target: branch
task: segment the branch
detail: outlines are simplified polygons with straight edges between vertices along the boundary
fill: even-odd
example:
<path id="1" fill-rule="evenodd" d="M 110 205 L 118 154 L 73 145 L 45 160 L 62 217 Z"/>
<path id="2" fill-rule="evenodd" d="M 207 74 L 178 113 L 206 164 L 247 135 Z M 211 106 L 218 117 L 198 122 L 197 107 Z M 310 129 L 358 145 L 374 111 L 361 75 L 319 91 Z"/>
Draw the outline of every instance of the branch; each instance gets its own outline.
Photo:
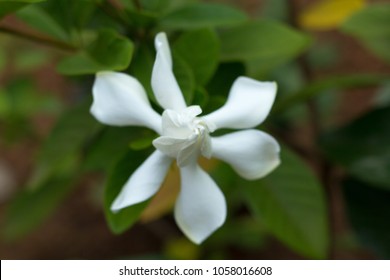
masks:
<path id="1" fill-rule="evenodd" d="M 3 33 L 17 37 L 40 44 L 50 47 L 63 50 L 64 51 L 70 52 L 74 52 L 78 50 L 75 46 L 60 41 L 54 40 L 50 38 L 44 37 L 39 36 L 18 30 L 13 29 L 9 27 L 4 26 L 0 26 L 0 33 Z"/>

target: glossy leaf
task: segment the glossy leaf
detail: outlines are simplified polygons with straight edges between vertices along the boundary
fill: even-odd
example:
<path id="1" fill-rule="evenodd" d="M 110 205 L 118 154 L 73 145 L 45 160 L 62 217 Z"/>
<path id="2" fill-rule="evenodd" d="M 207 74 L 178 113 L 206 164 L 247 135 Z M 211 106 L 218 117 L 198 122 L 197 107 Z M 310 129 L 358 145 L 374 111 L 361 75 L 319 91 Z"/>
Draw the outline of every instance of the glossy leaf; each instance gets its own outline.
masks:
<path id="1" fill-rule="evenodd" d="M 131 24 L 131 25 L 142 28 L 150 28 L 154 26 L 158 19 L 158 16 L 154 13 L 148 11 L 142 10 L 130 10 L 126 11 L 127 16 L 126 16 Z"/>
<path id="2" fill-rule="evenodd" d="M 174 53 L 173 56 L 173 71 L 175 76 L 183 95 L 187 105 L 192 104 L 193 96 L 194 98 L 195 83 L 195 79 L 194 74 L 192 70 L 185 60 L 178 54 Z"/>
<path id="3" fill-rule="evenodd" d="M 207 86 L 207 89 L 210 95 L 221 95 L 227 98 L 232 85 L 236 78 L 242 75 L 245 75 L 245 67 L 242 63 L 234 62 L 232 63 L 220 63 L 215 74 L 209 82 Z"/>
<path id="4" fill-rule="evenodd" d="M 69 75 L 92 74 L 100 71 L 111 70 L 119 71 L 127 68 L 131 60 L 133 52 L 133 43 L 128 39 L 112 30 L 104 29 L 99 32 L 99 33 L 95 41 L 94 40 L 87 49 L 65 58 L 59 63 L 58 70 L 63 74 Z"/>
<path id="5" fill-rule="evenodd" d="M 247 18 L 244 13 L 231 7 L 219 4 L 203 3 L 195 3 L 183 7 L 169 13 L 160 20 L 161 27 L 167 29 L 190 29 L 214 27 L 229 26 L 244 22 Z"/>
<path id="6" fill-rule="evenodd" d="M 165 1 L 157 0 L 139 0 L 137 4 L 132 0 L 119 0 L 125 9 L 129 11 L 134 11 L 138 10 L 156 13 L 157 14 L 164 14 L 168 11 L 170 11 L 187 5 L 190 3 L 196 2 L 198 0 L 163 0 Z"/>
<path id="7" fill-rule="evenodd" d="M 78 30 L 82 28 L 86 24 L 94 9 L 96 5 L 94 1 L 84 0 L 49 0 L 41 5 L 46 12 L 64 29 L 71 34 L 73 30 Z"/>
<path id="8" fill-rule="evenodd" d="M 366 114 L 349 124 L 345 126 L 326 133 L 321 137 L 320 142 L 325 155 L 331 160 L 345 167 L 350 174 L 357 178 L 374 186 L 390 189 L 390 121 L 390 107 L 383 108 L 374 110 Z"/>
<path id="9" fill-rule="evenodd" d="M 269 20 L 259 20 L 236 26 L 226 30 L 220 34 L 221 48 L 221 55 L 220 57 L 222 61 L 243 61 L 247 62 L 247 66 L 251 76 L 255 76 L 262 72 L 269 70 L 280 64 L 284 63 L 301 54 L 306 48 L 310 40 L 307 36 L 285 25 Z"/>
<path id="10" fill-rule="evenodd" d="M 86 39 L 82 37 L 83 29 L 90 19 L 96 7 L 95 1 L 85 0 L 47 0 L 44 3 L 27 7 L 17 13 L 17 16 L 32 27 L 55 38 L 73 45 L 82 45 Z"/>
<path id="11" fill-rule="evenodd" d="M 346 202 L 347 214 L 354 230 L 362 244 L 379 254 L 382 257 L 386 259 L 390 258 L 390 226 L 388 221 L 390 220 L 390 192 L 387 190 L 382 190 L 353 179 L 348 179 L 343 183 L 344 195 Z"/>
<path id="12" fill-rule="evenodd" d="M 113 213 L 110 208 L 113 202 L 128 179 L 131 175 L 142 163 L 148 157 L 148 151 L 133 151 L 129 150 L 122 159 L 118 161 L 114 168 L 110 172 L 105 188 L 104 199 L 104 210 L 107 221 L 110 228 L 113 233 L 119 234 L 130 228 L 138 219 L 143 211 L 147 206 L 149 201 L 144 202 L 125 208 L 117 213 Z"/>
<path id="13" fill-rule="evenodd" d="M 41 6 L 32 5 L 17 12 L 17 15 L 21 20 L 40 31 L 54 38 L 64 41 L 70 40 L 68 32 L 58 22 L 45 10 Z"/>
<path id="14" fill-rule="evenodd" d="M 186 1 L 180 0 L 163 0 L 165 1 L 157 0 L 140 0 L 140 4 L 141 8 L 150 11 L 155 12 L 161 14 L 165 14 L 170 11 L 178 9 L 191 3 L 197 2 L 197 0 L 184 0 Z M 130 2 L 134 2 L 131 0 L 125 0 L 123 1 Z"/>
<path id="15" fill-rule="evenodd" d="M 83 162 L 84 169 L 89 170 L 98 170 L 109 171 L 123 156 L 127 152 L 134 142 L 138 141 L 139 142 L 151 139 L 154 134 L 150 131 L 151 130 L 133 127 L 105 127 L 103 131 L 94 139 L 89 144 L 86 153 L 86 157 Z"/>
<path id="16" fill-rule="evenodd" d="M 195 78 L 197 82 L 202 85 L 206 84 L 214 73 L 218 65 L 219 45 L 218 37 L 214 31 L 207 29 L 190 31 L 183 33 L 175 43 L 174 42 L 173 48 L 189 65 L 194 73 Z"/>
<path id="17" fill-rule="evenodd" d="M 256 216 L 261 219 L 267 229 L 280 240 L 293 249 L 309 258 L 326 258 L 328 247 L 328 229 L 327 214 L 324 194 L 320 185 L 312 171 L 305 165 L 299 157 L 285 147 L 282 147 L 281 156 L 281 165 L 269 175 L 263 179 L 256 181 L 239 181 L 251 209 Z"/>
<path id="18" fill-rule="evenodd" d="M 152 48 L 147 45 L 142 45 L 135 50 L 134 56 L 130 65 L 130 72 L 134 77 L 138 79 L 145 89 L 148 95 L 149 100 L 157 104 L 151 85 L 151 77 L 155 58 L 155 54 L 152 49 Z"/>
<path id="19" fill-rule="evenodd" d="M 345 32 L 353 36 L 362 41 L 362 43 L 374 53 L 388 62 L 390 62 L 390 28 L 389 30 L 390 22 L 390 4 L 384 3 L 370 5 L 353 15 L 343 24 L 342 29 Z"/>

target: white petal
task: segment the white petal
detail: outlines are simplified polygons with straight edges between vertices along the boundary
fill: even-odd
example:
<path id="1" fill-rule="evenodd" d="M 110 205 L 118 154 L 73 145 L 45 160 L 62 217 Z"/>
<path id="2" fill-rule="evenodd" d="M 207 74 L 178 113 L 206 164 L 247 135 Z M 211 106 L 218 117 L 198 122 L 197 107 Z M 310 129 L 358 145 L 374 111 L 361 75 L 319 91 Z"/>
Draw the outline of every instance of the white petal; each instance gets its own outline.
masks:
<path id="1" fill-rule="evenodd" d="M 275 82 L 261 82 L 245 77 L 238 77 L 234 83 L 231 89 L 226 103 L 219 109 L 208 115 L 203 117 L 205 119 L 215 124 L 219 128 L 225 128 L 242 129 L 254 127 L 262 123 L 269 113 L 274 101 L 276 94 L 277 86 Z"/>
<path id="2" fill-rule="evenodd" d="M 172 138 L 173 137 L 163 136 L 159 137 L 152 141 L 155 148 L 167 155 L 175 158 L 177 157 L 179 152 L 188 146 L 194 144 L 196 141 L 196 135 L 192 136 L 194 137 L 184 139 Z"/>
<path id="3" fill-rule="evenodd" d="M 212 157 L 212 147 L 211 138 L 209 134 L 208 133 L 204 135 L 203 141 L 201 145 L 201 154 L 205 157 L 209 159 Z"/>
<path id="4" fill-rule="evenodd" d="M 159 104 L 165 109 L 172 109 L 178 111 L 185 109 L 186 105 L 181 91 L 172 70 L 172 60 L 168 42 L 165 33 L 160 33 L 155 37 L 156 57 L 155 62 L 153 67 L 152 76 L 151 82 L 154 93 Z"/>
<path id="5" fill-rule="evenodd" d="M 196 136 L 190 140 L 179 152 L 177 158 L 177 164 L 179 167 L 183 167 L 190 164 L 196 164 L 197 160 L 199 156 L 199 153 L 196 147 L 197 143 L 197 138 Z"/>
<path id="6" fill-rule="evenodd" d="M 178 225 L 187 237 L 195 243 L 199 244 L 204 240 L 224 223 L 226 216 L 226 202 L 223 194 L 211 177 L 206 173 L 196 164 L 191 164 L 180 169 L 181 173 L 181 191 L 175 205 L 175 218 Z"/>
<path id="7" fill-rule="evenodd" d="M 93 116 L 101 122 L 108 125 L 125 126 L 129 125 L 144 126 L 151 128 L 160 134 L 162 129 L 161 126 L 161 117 L 151 107 L 144 89 L 140 83 L 134 78 L 124 73 L 110 72 L 98 72 L 93 87 L 93 103 L 90 110 Z"/>
<path id="8" fill-rule="evenodd" d="M 235 132 L 219 137 L 213 137 L 212 142 L 213 156 L 230 164 L 236 172 L 244 178 L 250 180 L 258 179 L 265 176 L 276 168 L 280 162 L 279 154 L 280 148 L 275 139 L 266 133 L 256 130 L 245 130 L 243 131 Z"/>
<path id="9" fill-rule="evenodd" d="M 164 57 L 167 62 L 169 67 L 172 68 L 172 60 L 171 53 L 168 40 L 166 34 L 167 33 L 161 32 L 157 34 L 155 38 L 155 47 L 157 52 L 161 52 L 163 57 Z"/>
<path id="10" fill-rule="evenodd" d="M 110 209 L 115 212 L 126 207 L 145 201 L 155 194 L 159 189 L 165 178 L 172 161 L 172 159 L 158 151 L 155 151 L 140 167 L 139 166 L 130 177 L 117 197 L 114 201 Z"/>

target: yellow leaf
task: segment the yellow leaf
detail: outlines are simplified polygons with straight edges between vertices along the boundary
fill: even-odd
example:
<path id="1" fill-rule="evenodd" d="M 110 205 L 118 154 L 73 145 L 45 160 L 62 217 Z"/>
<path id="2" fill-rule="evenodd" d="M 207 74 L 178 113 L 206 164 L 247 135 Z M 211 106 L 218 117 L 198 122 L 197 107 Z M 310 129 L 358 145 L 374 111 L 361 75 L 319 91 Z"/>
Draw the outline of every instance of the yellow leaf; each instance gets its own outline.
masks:
<path id="1" fill-rule="evenodd" d="M 365 6 L 366 0 L 322 0 L 315 3 L 301 13 L 299 17 L 299 22 L 300 26 L 306 29 L 322 31 L 328 30 L 336 28 L 342 24 L 347 18 L 357 11 L 361 9 Z"/>
<path id="2" fill-rule="evenodd" d="M 168 212 L 172 209 L 175 201 L 180 189 L 180 183 L 179 170 L 176 164 L 172 164 L 172 165 L 164 182 L 160 189 L 147 207 L 143 212 L 140 218 L 142 222 L 148 222 L 159 218 Z"/>
<path id="3" fill-rule="evenodd" d="M 180 178 L 179 169 L 174 162 L 171 167 L 163 184 L 158 192 L 147 207 L 143 212 L 140 218 L 141 222 L 148 222 L 157 219 L 161 217 L 172 210 L 178 194 L 180 190 Z M 202 157 L 199 162 L 199 163 L 205 171 L 210 171 L 215 168 L 219 161 L 212 159 L 213 160 L 208 160 Z"/>

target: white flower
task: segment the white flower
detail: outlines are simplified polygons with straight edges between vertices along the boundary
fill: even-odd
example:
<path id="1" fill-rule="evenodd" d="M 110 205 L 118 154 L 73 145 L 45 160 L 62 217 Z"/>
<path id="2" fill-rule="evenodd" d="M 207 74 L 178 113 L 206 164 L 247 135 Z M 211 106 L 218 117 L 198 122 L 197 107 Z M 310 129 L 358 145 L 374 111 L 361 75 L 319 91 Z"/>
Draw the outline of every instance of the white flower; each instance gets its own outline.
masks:
<path id="1" fill-rule="evenodd" d="M 181 180 L 181 190 L 175 205 L 174 214 L 177 224 L 190 240 L 199 244 L 224 223 L 226 216 L 226 202 L 223 194 L 211 177 L 198 166 L 197 159 L 201 155 L 207 158 L 214 157 L 229 163 L 237 173 L 248 180 L 258 179 L 268 174 L 280 163 L 279 154 L 280 147 L 273 137 L 261 131 L 250 129 L 262 123 L 269 113 L 276 94 L 276 84 L 272 82 L 259 82 L 246 77 L 237 78 L 230 91 L 226 104 L 211 114 L 200 116 L 202 109 L 198 106 L 187 107 L 180 89 L 172 71 L 172 61 L 170 49 L 165 33 L 159 33 L 154 40 L 157 52 L 152 74 L 151 84 L 157 101 L 165 110 L 161 116 L 152 109 L 144 89 L 136 79 L 126 74 L 113 72 L 101 72 L 97 74 L 93 89 L 94 100 L 90 112 L 101 122 L 108 125 L 125 126 L 131 125 L 147 127 L 162 135 L 153 141 L 156 151 L 132 174 L 111 206 L 113 212 L 149 199 L 157 192 L 162 184 L 170 166 L 175 159 L 180 168 Z M 221 128 L 246 129 L 217 137 L 211 137 L 210 133 Z"/>

